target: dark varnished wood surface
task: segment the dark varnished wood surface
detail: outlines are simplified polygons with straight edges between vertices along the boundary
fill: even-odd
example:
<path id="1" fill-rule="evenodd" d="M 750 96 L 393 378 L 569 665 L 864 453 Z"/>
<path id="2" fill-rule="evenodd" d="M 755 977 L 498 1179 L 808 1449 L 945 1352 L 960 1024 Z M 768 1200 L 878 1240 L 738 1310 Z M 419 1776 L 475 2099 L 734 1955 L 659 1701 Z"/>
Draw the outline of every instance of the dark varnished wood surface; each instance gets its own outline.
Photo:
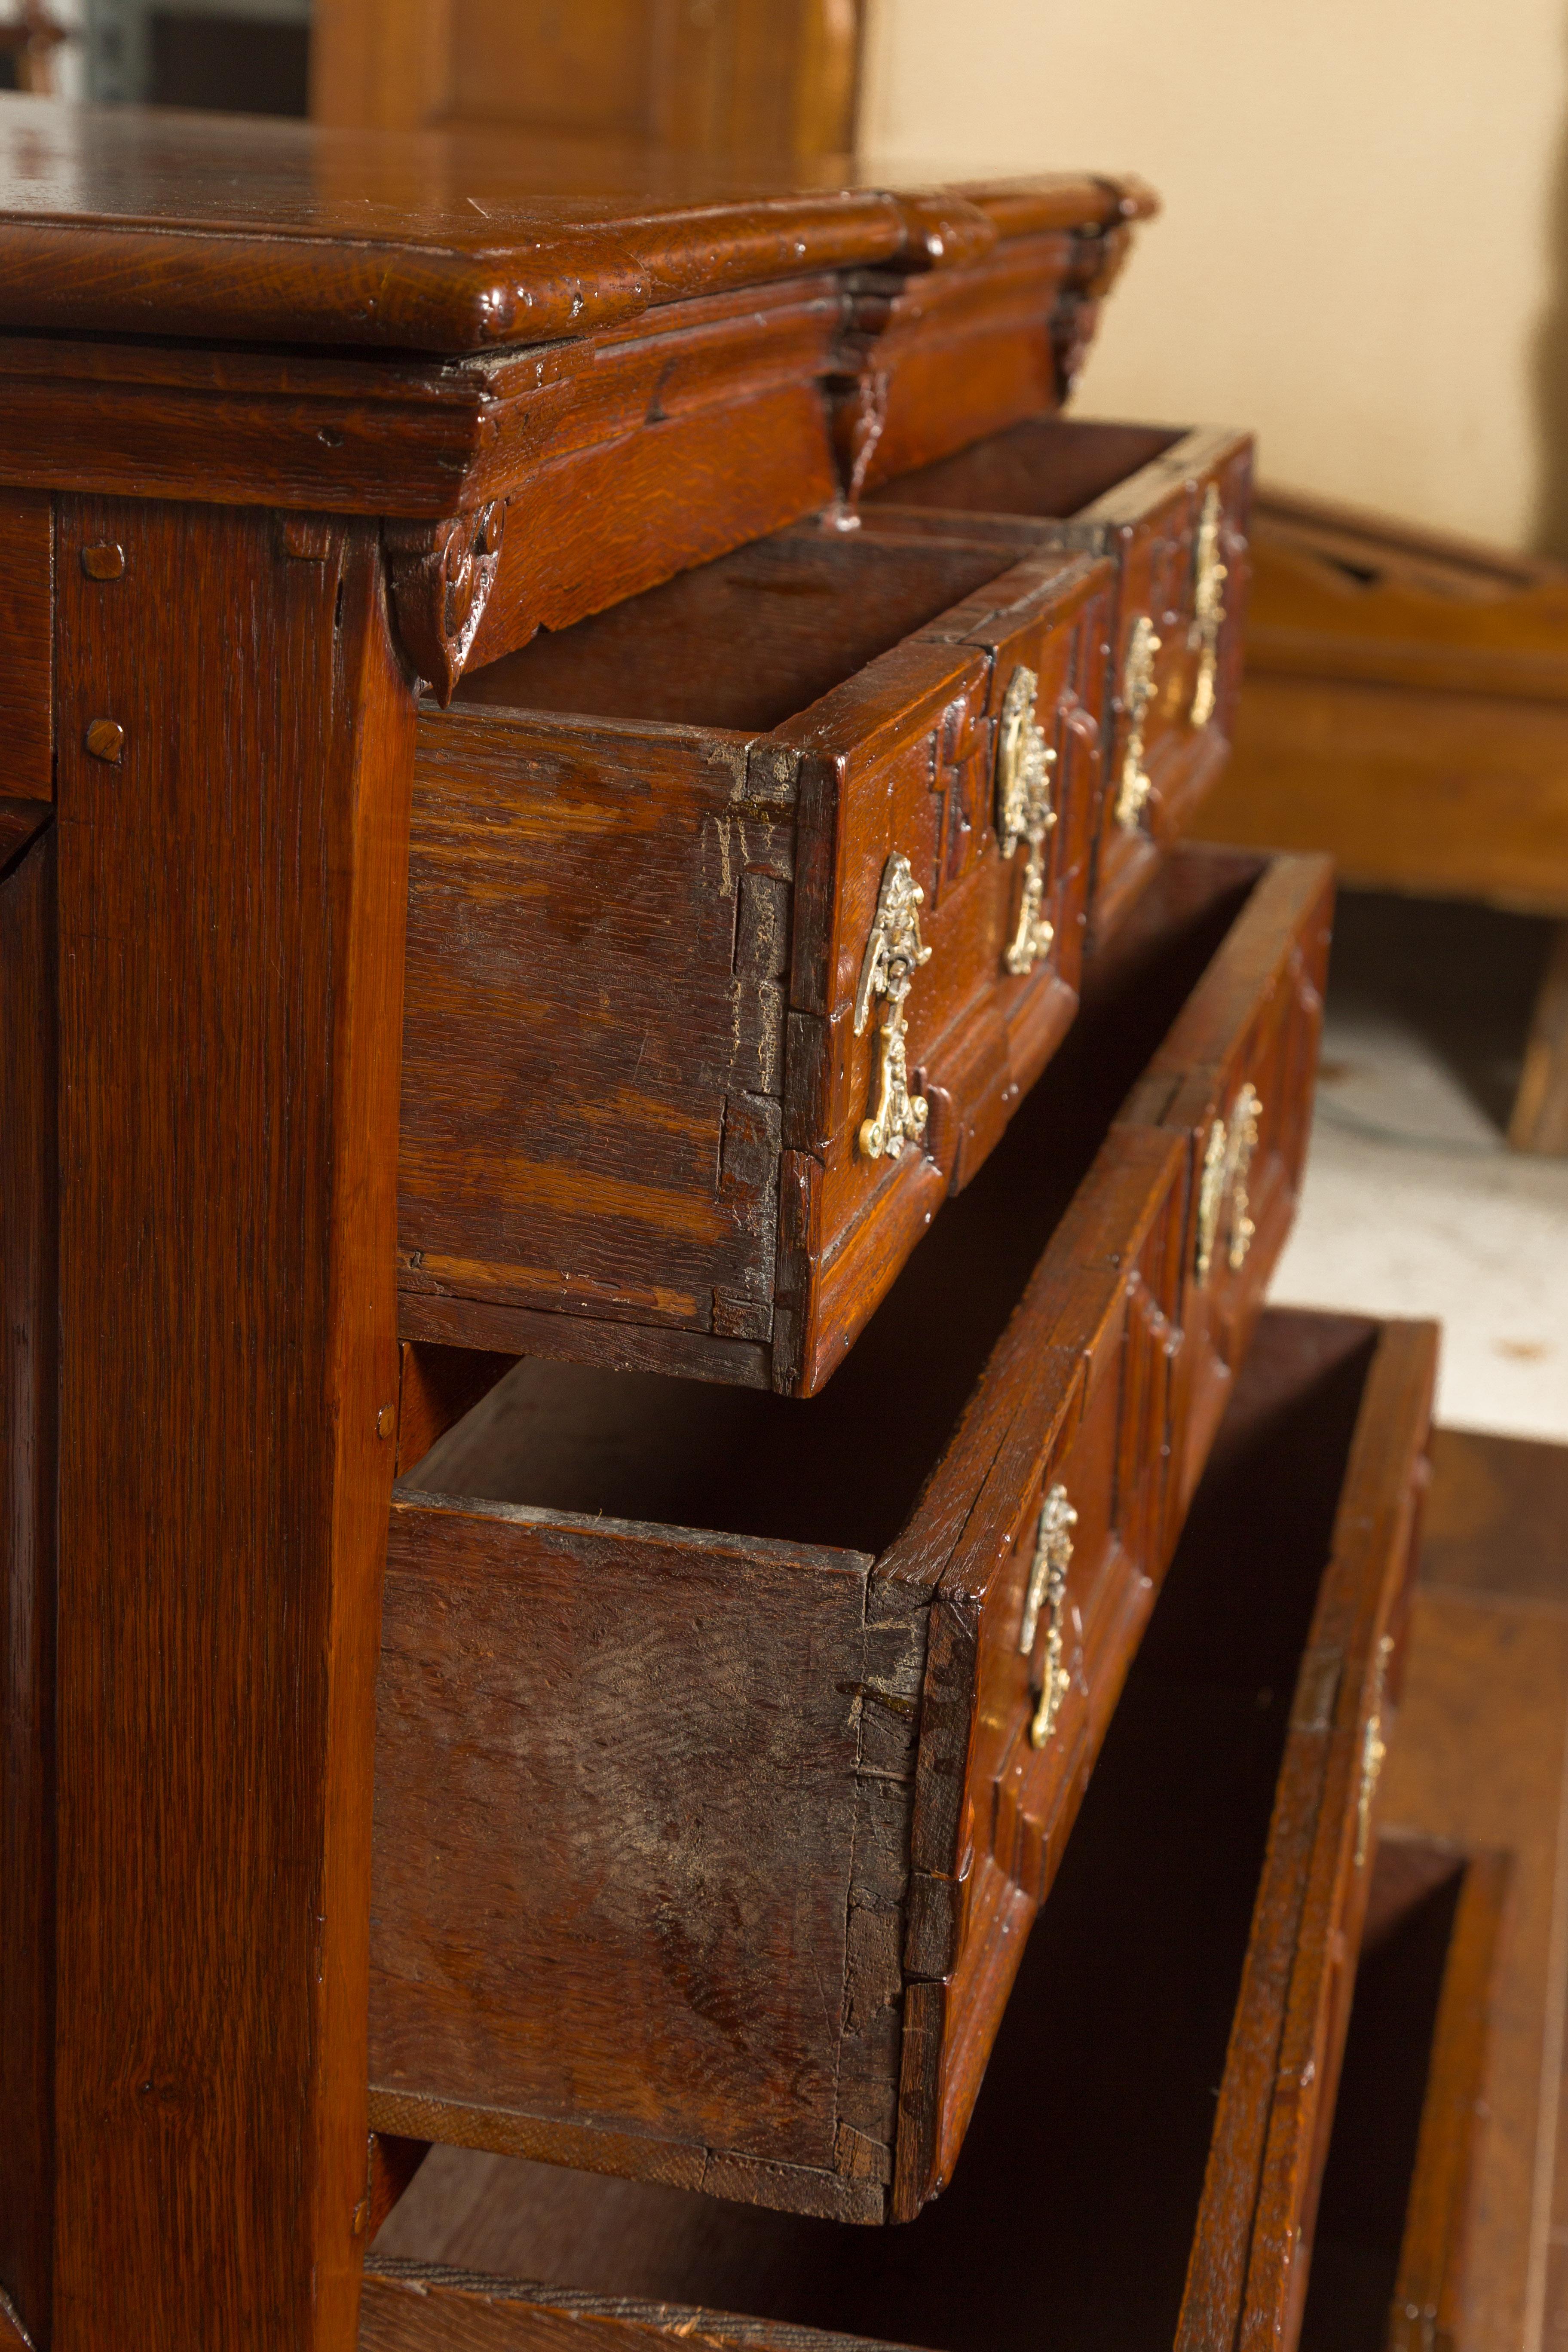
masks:
<path id="1" fill-rule="evenodd" d="M 9 325 L 458 352 L 589 332 L 667 301 L 826 268 L 903 261 L 929 267 L 984 253 L 1004 234 L 1104 226 L 1147 215 L 1153 202 L 1138 184 L 1067 174 L 908 195 L 812 165 L 773 178 L 592 144 L 542 144 L 485 131 L 397 136 L 265 121 L 72 108 L 7 97 L 0 100 L 0 321 Z"/>
<path id="2" fill-rule="evenodd" d="M 54 2229 L 50 2181 L 53 2133 L 55 1465 L 58 1360 L 56 1340 L 57 1204 L 55 1001 L 55 841 L 47 835 L 0 883 L 0 1150 L 5 1206 L 0 1221 L 0 1294 L 5 1308 L 0 1345 L 0 1538 L 5 1571 L 5 1612 L 0 1629 L 0 2095 L 7 2123 L 0 2140 L 0 2278 L 37 2340 L 43 2340 L 49 2318 Z"/>
<path id="3" fill-rule="evenodd" d="M 396 1085 L 414 696 L 390 646 L 374 531 L 339 524 L 300 556 L 268 513 L 81 499 L 60 505 L 63 672 L 58 841 L 61 1096 L 58 1982 L 55 2352 L 126 2341 L 302 2352 L 352 2339 L 365 2214 L 364 2037 L 372 1734 L 380 1568 L 395 1450 L 398 1361 L 392 1292 Z M 107 717 L 125 731 L 117 762 L 88 755 L 89 722 Z M 110 541 L 125 550 L 121 575 L 94 578 L 80 551 Z M 235 613 L 244 612 L 247 659 L 236 659 Z"/>
<path id="4" fill-rule="evenodd" d="M 10 852 L 12 832 L 26 814 L 5 814 L 16 801 L 49 802 L 53 796 L 53 511 L 49 495 L 37 489 L 0 488 L 0 865 Z"/>
<path id="5" fill-rule="evenodd" d="M 1177 2336 L 1188 2261 L 1217 2263 L 1235 2277 L 1281 2258 L 1310 2206 L 1305 2180 L 1293 2211 L 1257 2214 L 1245 2190 L 1281 2099 L 1329 2105 L 1327 2085 L 1277 2081 L 1242 2026 L 1261 1982 L 1272 1990 L 1266 2044 L 1333 1987 L 1341 1962 L 1334 1919 L 1316 1901 L 1327 1856 L 1354 1850 L 1355 1749 L 1373 1691 L 1370 1647 L 1398 1608 L 1434 1349 L 1430 1328 L 1276 1313 L 1266 1320 L 1117 1715 L 1052 1895 L 1035 1929 L 953 2184 L 910 2229 L 877 2234 L 715 2205 L 676 2189 L 496 2165 L 480 2202 L 443 2201 L 443 2158 L 390 2224 L 367 2281 L 363 2342 L 403 2348 L 471 2339 L 496 2347 L 681 2342 L 797 2348 L 865 2339 L 984 2352 L 1005 2346 L 1168 2347 Z M 1268 2294 L 1250 2291 L 1215 2343 L 1272 2340 Z M 1222 2214 L 1204 2180 L 1237 2147 L 1235 2204 Z M 1328 2034 L 1320 2052 L 1330 2074 L 1338 2043 Z M 1215 2084 L 1228 2126 L 1215 2129 Z"/>

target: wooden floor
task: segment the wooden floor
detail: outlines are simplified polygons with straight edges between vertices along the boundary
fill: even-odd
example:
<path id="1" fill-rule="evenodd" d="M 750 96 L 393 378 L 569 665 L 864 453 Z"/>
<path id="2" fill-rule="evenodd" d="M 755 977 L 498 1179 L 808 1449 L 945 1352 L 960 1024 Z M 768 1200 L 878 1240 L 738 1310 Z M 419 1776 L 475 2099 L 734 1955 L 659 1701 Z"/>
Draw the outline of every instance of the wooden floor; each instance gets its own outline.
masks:
<path id="1" fill-rule="evenodd" d="M 1384 1828 L 1469 1847 L 1510 1850 L 1515 1857 L 1512 1898 L 1500 1966 L 1490 2074 L 1490 2119 L 1483 2140 L 1458 2352 L 1558 2352 L 1568 2347 L 1568 2101 L 1563 2101 L 1564 2011 L 1568 1999 L 1568 1448 L 1444 1430 L 1438 1433 L 1402 1711 L 1386 1772 Z M 548 2201 L 549 2176 L 505 2158 L 438 2149 L 379 2241 L 378 2248 L 508 2274 L 528 2267 L 513 2258 L 536 2239 L 540 2196 Z M 744 2280 L 735 2279 L 736 2307 L 744 2308 Z"/>

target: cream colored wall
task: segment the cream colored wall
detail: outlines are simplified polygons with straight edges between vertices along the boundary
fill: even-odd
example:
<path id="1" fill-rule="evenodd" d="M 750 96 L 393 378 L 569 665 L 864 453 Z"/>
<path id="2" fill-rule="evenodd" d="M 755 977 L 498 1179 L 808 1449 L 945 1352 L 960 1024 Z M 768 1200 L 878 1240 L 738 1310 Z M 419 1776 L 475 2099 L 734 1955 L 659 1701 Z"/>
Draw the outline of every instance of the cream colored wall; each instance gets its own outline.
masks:
<path id="1" fill-rule="evenodd" d="M 862 144 L 879 158 L 1137 170 L 1162 191 L 1167 212 L 1142 237 L 1109 309 L 1076 405 L 1094 413 L 1250 424 L 1258 429 L 1268 477 L 1518 546 L 1554 542 L 1568 552 L 1568 180 L 1562 163 L 1568 116 L 1568 0 L 870 0 Z"/>

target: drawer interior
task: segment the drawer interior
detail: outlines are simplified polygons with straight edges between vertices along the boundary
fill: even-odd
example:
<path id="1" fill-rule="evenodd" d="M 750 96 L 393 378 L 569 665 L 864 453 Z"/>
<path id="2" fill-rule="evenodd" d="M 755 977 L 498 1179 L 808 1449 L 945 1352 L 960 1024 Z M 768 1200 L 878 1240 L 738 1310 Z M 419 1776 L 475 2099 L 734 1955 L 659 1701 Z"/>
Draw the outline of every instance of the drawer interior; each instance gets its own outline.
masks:
<path id="1" fill-rule="evenodd" d="M 973 1183 L 943 1210 L 825 1391 L 807 1402 L 691 1381 L 526 1360 L 425 1456 L 404 1488 L 880 1552 L 901 1529 L 1029 1276 L 1127 1095 L 1244 907 L 1266 864 L 1254 855 L 1213 849 L 1172 859 L 1121 935 L 1087 973 L 1083 1008 L 1065 1045 Z"/>
<path id="2" fill-rule="evenodd" d="M 542 630 L 526 646 L 462 677 L 456 700 L 552 713 L 688 725 L 747 733 L 773 730 L 1015 562 L 1016 551 L 962 541 L 939 545 L 874 539 L 869 534 L 790 532 L 764 539 L 556 633 Z"/>
<path id="3" fill-rule="evenodd" d="M 457 2245 L 442 2235 L 466 2158 L 441 2150 L 386 2229 L 377 2254 L 458 2262 L 589 2293 L 751 2313 L 764 2320 L 958 2352 L 1026 2343 L 1042 2348 L 1169 2347 L 1174 2336 L 1292 1704 L 1379 1327 L 1360 1318 L 1278 1314 L 1265 1318 L 1109 1733 L 1053 1892 L 1034 1929 L 951 2188 L 911 2225 L 879 2232 L 729 2206 L 687 2192 L 521 2164 L 500 2165 Z"/>
<path id="4" fill-rule="evenodd" d="M 1133 473 L 1161 457 L 1184 436 L 1183 429 L 1088 421 L 1033 420 L 982 441 L 952 457 L 899 478 L 867 495 L 863 504 L 873 513 L 879 503 L 973 513 L 1068 520 Z"/>

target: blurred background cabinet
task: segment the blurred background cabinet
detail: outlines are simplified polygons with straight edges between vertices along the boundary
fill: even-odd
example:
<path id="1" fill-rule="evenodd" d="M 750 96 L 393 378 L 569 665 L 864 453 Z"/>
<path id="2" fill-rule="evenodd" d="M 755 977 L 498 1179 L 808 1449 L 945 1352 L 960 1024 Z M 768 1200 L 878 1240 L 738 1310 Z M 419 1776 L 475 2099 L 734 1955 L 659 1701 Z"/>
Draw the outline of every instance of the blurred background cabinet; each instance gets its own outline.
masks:
<path id="1" fill-rule="evenodd" d="M 318 0 L 312 26 L 311 111 L 324 124 L 411 127 L 451 122 L 500 124 L 540 133 L 648 140 L 703 154 L 739 155 L 762 163 L 847 152 L 853 148 L 861 40 L 861 0 Z"/>

